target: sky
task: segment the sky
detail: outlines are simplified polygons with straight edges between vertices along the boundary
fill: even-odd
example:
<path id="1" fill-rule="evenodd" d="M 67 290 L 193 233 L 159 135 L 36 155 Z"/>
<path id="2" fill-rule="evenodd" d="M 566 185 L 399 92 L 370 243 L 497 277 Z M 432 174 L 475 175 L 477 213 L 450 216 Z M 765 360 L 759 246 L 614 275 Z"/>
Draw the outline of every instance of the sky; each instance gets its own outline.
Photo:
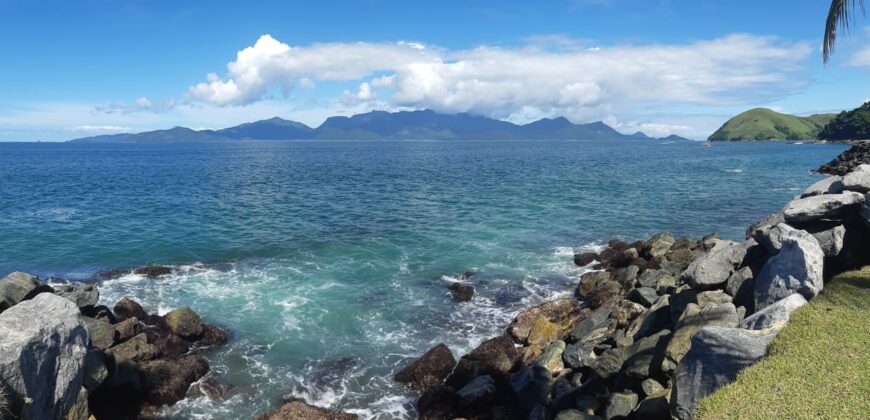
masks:
<path id="1" fill-rule="evenodd" d="M 187 126 L 196 129 L 213 129 L 276 116 L 316 126 L 328 117 L 377 110 L 431 109 L 445 113 L 465 112 L 523 123 L 546 117 L 563 116 L 578 124 L 600 120 L 627 134 L 639 130 L 658 136 L 675 134 L 702 140 L 734 114 L 757 106 L 800 115 L 851 109 L 870 99 L 870 18 L 858 15 L 849 35 L 841 38 L 831 63 L 823 66 L 820 49 L 828 0 L 663 0 L 441 1 L 435 2 L 374 0 L 297 2 L 256 2 L 125 0 L 0 0 L 0 141 L 59 141 L 83 136 Z"/>

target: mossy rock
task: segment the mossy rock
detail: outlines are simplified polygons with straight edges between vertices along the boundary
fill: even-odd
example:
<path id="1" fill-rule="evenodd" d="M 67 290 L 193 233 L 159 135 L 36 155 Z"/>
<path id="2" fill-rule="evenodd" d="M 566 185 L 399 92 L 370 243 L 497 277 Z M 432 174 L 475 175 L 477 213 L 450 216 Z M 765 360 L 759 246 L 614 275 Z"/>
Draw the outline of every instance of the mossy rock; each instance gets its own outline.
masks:
<path id="1" fill-rule="evenodd" d="M 182 307 L 174 310 L 165 315 L 164 319 L 171 332 L 182 337 L 197 337 L 201 335 L 203 331 L 201 319 L 198 314 L 188 307 Z"/>

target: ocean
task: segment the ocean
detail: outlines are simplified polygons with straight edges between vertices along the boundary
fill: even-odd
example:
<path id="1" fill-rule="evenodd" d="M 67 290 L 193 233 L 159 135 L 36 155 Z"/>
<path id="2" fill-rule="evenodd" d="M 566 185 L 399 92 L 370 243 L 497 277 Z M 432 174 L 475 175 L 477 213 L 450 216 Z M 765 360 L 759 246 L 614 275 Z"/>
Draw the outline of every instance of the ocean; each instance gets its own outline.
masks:
<path id="1" fill-rule="evenodd" d="M 363 419 L 412 419 L 414 395 L 390 379 L 393 373 L 437 343 L 446 343 L 458 358 L 485 339 L 500 334 L 518 310 L 543 300 L 571 294 L 582 271 L 572 263 L 573 252 L 595 249 L 613 238 L 644 239 L 661 230 L 696 237 L 713 231 L 728 239 L 742 240 L 746 226 L 777 210 L 819 177 L 810 171 L 841 153 L 847 146 L 775 143 L 717 143 L 706 149 L 695 143 L 648 141 L 593 142 L 589 141 L 323 141 L 255 142 L 220 144 L 132 145 L 25 143 L 0 143 L 0 277 L 13 271 L 85 281 L 101 270 L 154 264 L 178 267 L 176 273 L 156 279 L 130 275 L 100 283 L 101 302 L 110 306 L 123 296 L 131 296 L 152 311 L 163 312 L 188 304 L 206 320 L 232 331 L 229 345 L 206 354 L 213 370 L 236 388 L 228 400 L 188 399 L 160 412 L 164 418 L 245 418 L 276 408 L 284 397 L 299 396 L 311 403 L 360 414 Z M 468 270 L 476 273 L 469 281 L 477 290 L 471 303 L 455 303 L 446 287 Z"/>

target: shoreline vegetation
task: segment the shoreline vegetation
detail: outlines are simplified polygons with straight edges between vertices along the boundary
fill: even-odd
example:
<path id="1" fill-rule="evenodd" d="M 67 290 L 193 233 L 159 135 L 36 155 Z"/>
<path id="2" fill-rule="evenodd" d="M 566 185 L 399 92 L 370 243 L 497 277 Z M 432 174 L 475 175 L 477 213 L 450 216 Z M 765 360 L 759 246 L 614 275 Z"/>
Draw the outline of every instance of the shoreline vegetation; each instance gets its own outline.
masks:
<path id="1" fill-rule="evenodd" d="M 793 312 L 810 301 L 810 308 L 832 306 L 843 292 L 842 277 L 828 291 L 825 282 L 841 273 L 870 264 L 870 201 L 870 159 L 865 144 L 849 150 L 819 171 L 837 174 L 816 182 L 777 213 L 747 228 L 745 242 L 723 240 L 713 233 L 697 240 L 662 232 L 646 240 L 629 243 L 614 239 L 600 252 L 575 254 L 574 264 L 590 269 L 580 277 L 573 297 L 547 301 L 519 312 L 502 335 L 490 338 L 458 359 L 445 344 L 437 345 L 395 373 L 394 378 L 419 396 L 416 405 L 420 419 L 474 419 L 693 418 L 700 406 L 703 417 L 724 400 L 716 392 L 742 392 L 741 379 L 758 377 L 747 368 L 765 359 L 773 342 L 774 357 L 784 357 L 775 343 L 801 341 L 788 333 Z M 233 386 L 209 371 L 207 357 L 212 348 L 225 344 L 230 333 L 201 319 L 192 308 L 181 307 L 161 316 L 147 313 L 138 303 L 124 297 L 111 308 L 98 305 L 99 289 L 92 283 L 48 284 L 26 273 L 12 273 L 0 281 L 0 413 L 0 418 L 123 419 L 153 417 L 162 406 L 201 395 L 218 401 L 233 393 Z M 281 402 L 274 411 L 262 414 L 258 419 L 353 419 L 358 417 L 294 399 Z M 474 273 L 465 274 L 462 282 L 449 287 L 458 304 L 467 304 L 474 292 Z M 139 275 L 154 277 L 169 274 L 173 268 L 160 266 L 131 270 Z M 97 274 L 104 279 L 126 275 L 130 270 L 114 270 Z M 804 311 L 794 316 L 807 323 Z"/>
<path id="2" fill-rule="evenodd" d="M 780 113 L 766 108 L 758 108 L 746 111 L 730 119 L 708 137 L 708 141 L 715 142 L 742 141 L 798 141 L 816 143 L 836 142 L 841 143 L 853 143 L 870 139 L 870 101 L 855 109 L 834 114 L 816 114 L 804 117 Z"/>

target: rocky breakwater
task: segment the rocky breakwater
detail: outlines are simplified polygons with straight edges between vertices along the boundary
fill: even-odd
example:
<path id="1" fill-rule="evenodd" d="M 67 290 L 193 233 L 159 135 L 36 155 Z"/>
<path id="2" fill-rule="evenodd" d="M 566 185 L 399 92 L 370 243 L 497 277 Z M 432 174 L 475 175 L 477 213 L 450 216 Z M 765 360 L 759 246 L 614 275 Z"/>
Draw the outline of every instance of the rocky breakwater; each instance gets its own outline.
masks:
<path id="1" fill-rule="evenodd" d="M 870 200 L 870 167 L 862 166 L 840 178 L 828 178 L 813 185 L 780 212 L 748 228 L 745 242 L 726 241 L 713 234 L 696 241 L 662 232 L 645 241 L 630 243 L 615 240 L 599 253 L 575 254 L 575 263 L 591 269 L 580 277 L 574 298 L 556 299 L 520 312 L 501 336 L 493 337 L 457 360 L 445 345 L 437 345 L 394 376 L 420 394 L 417 404 L 420 419 L 543 419 L 627 418 L 648 419 L 691 418 L 700 400 L 736 378 L 737 373 L 764 357 L 772 340 L 785 325 L 791 313 L 823 290 L 825 279 L 848 269 L 870 264 Z"/>
<path id="2" fill-rule="evenodd" d="M 208 348 L 226 343 L 227 332 L 216 326 L 204 323 L 194 311 L 187 307 L 176 309 L 164 315 L 150 314 L 137 302 L 124 298 L 112 308 L 98 305 L 99 291 L 96 285 L 77 283 L 50 286 L 31 274 L 15 272 L 0 280 L 0 384 L 6 408 L 0 417 L 36 419 L 118 419 L 139 418 L 164 405 L 171 405 L 186 397 L 190 391 L 218 398 L 220 393 L 217 379 L 206 376 L 209 366 L 203 354 Z"/>

